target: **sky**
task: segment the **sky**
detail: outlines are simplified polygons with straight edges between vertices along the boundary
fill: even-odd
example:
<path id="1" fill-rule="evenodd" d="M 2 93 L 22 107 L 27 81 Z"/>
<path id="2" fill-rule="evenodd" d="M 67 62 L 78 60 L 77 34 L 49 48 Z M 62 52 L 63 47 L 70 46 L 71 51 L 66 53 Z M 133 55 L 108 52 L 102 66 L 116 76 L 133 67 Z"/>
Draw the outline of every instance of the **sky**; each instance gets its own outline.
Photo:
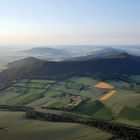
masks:
<path id="1" fill-rule="evenodd" d="M 49 45 L 111 45 L 140 45 L 140 0 L 0 0 L 0 45 Z"/>

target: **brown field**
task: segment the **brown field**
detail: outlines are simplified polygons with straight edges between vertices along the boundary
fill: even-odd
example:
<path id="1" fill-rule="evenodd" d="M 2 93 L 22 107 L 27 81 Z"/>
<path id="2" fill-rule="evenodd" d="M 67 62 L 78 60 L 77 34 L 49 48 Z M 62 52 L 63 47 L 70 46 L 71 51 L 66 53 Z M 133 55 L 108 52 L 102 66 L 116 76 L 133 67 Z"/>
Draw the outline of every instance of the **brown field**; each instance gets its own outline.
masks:
<path id="1" fill-rule="evenodd" d="M 104 96 L 99 99 L 103 101 L 104 101 L 111 97 L 112 96 L 116 93 L 116 90 L 113 90 Z"/>
<path id="2" fill-rule="evenodd" d="M 94 86 L 94 87 L 102 89 L 113 89 L 115 87 L 110 84 L 105 83 L 103 82 L 99 82 L 99 83 Z"/>

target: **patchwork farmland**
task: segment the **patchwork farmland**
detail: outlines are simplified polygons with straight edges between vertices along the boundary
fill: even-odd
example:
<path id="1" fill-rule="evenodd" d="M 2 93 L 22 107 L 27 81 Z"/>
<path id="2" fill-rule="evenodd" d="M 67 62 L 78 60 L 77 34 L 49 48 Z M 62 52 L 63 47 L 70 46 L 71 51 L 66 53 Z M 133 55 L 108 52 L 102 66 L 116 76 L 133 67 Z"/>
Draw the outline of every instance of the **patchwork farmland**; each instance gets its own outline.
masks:
<path id="1" fill-rule="evenodd" d="M 52 122 L 35 120 L 27 119 L 24 118 L 25 114 L 24 112 L 3 111 L 2 111 L 0 109 L 0 127 L 4 128 L 2 129 L 0 129 L 0 139 L 3 140 L 16 140 L 14 139 L 21 140 L 46 140 L 46 138 L 52 140 L 63 140 L 68 139 L 66 140 L 77 139 L 82 138 L 82 140 L 92 140 L 94 139 L 107 140 L 112 137 L 112 134 L 103 131 L 99 129 L 87 126 L 80 124 L 74 123 Z M 54 133 L 55 131 L 55 135 Z"/>
<path id="2" fill-rule="evenodd" d="M 88 77 L 71 77 L 71 78 L 59 81 L 50 80 L 32 79 L 25 79 L 18 81 L 14 81 L 12 85 L 4 90 L 0 95 L 0 104 L 11 105 L 26 106 L 41 109 L 41 108 L 55 110 L 60 110 L 73 112 L 84 115 L 89 116 L 93 118 L 98 119 L 117 121 L 126 120 L 126 119 L 130 121 L 129 123 L 133 123 L 133 120 L 128 116 L 122 115 L 129 110 L 133 111 L 138 112 L 139 108 L 140 100 L 140 94 L 136 94 L 134 90 L 128 90 L 122 87 L 116 86 L 114 85 L 115 81 L 104 81 L 104 82 Z M 118 81 L 115 82 L 119 85 Z M 127 86 L 131 84 L 128 83 Z"/>

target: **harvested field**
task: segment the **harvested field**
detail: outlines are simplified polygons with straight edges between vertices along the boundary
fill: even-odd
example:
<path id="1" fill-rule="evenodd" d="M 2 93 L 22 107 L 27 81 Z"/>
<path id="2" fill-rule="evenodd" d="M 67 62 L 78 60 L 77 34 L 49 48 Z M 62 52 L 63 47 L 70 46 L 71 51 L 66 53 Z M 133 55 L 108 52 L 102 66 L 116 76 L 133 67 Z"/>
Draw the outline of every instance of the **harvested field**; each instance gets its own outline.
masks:
<path id="1" fill-rule="evenodd" d="M 112 96 L 116 93 L 116 90 L 113 90 L 104 96 L 99 99 L 103 101 L 106 100 Z"/>
<path id="2" fill-rule="evenodd" d="M 115 87 L 110 84 L 108 84 L 104 82 L 99 82 L 99 83 L 94 86 L 94 87 L 104 89 L 113 89 Z"/>

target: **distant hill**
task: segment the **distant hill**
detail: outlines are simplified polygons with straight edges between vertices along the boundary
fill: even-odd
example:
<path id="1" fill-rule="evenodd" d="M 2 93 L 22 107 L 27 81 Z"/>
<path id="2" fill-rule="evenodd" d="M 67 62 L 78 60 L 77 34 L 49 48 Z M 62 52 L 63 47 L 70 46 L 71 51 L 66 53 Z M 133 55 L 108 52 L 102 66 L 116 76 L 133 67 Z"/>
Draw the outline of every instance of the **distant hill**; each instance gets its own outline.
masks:
<path id="1" fill-rule="evenodd" d="M 47 47 L 37 47 L 30 49 L 22 51 L 25 53 L 32 54 L 38 54 L 42 55 L 46 54 L 57 55 L 61 55 L 66 53 L 66 50 L 62 49 L 51 48 Z"/>
<path id="2" fill-rule="evenodd" d="M 73 57 L 68 60 L 75 61 L 87 60 L 94 59 L 104 59 L 119 58 L 123 58 L 131 56 L 131 55 L 127 53 L 127 52 L 122 49 L 109 48 L 105 48 L 100 50 L 94 51 L 92 52 L 88 55 L 77 57 Z M 135 57 L 137 56 L 133 56 L 131 57 Z"/>
<path id="3" fill-rule="evenodd" d="M 126 53 L 133 54 L 138 56 L 139 48 L 134 47 L 134 48 L 130 50 L 128 46 L 128 48 L 119 48 L 103 46 L 65 46 L 65 48 L 61 47 L 60 48 L 42 47 L 38 47 L 22 51 L 23 54 L 21 55 L 25 54 L 26 57 L 36 57 L 40 59 L 43 59 L 51 61 L 56 61 L 69 60 L 74 61 L 92 59 L 98 59 L 106 57 L 115 57 L 116 53 L 118 55 L 120 53 Z"/>
<path id="4" fill-rule="evenodd" d="M 70 50 L 59 48 L 60 49 L 48 47 L 36 47 L 34 48 L 25 50 L 21 52 L 18 53 L 21 53 L 27 57 L 27 56 L 30 57 L 35 57 L 39 59 L 44 59 L 50 61 L 61 61 L 65 59 L 68 59 L 71 55 L 72 54 L 68 51 Z"/>
<path id="5" fill-rule="evenodd" d="M 120 53 L 117 55 L 116 53 L 113 57 L 112 53 L 111 55 L 100 59 L 89 59 L 85 60 L 81 59 L 81 61 L 65 61 L 57 62 L 41 60 L 36 58 L 31 57 L 17 61 L 14 62 L 10 64 L 9 68 L 0 73 L 0 81 L 1 87 L 2 87 L 9 84 L 10 82 L 14 80 L 18 80 L 24 78 L 32 78 L 51 79 L 56 79 L 65 78 L 69 77 L 73 75 L 83 75 L 81 76 L 88 75 L 93 75 L 97 73 L 101 73 L 110 75 L 113 74 L 140 74 L 140 57 L 136 57 L 128 54 L 126 53 Z"/>

